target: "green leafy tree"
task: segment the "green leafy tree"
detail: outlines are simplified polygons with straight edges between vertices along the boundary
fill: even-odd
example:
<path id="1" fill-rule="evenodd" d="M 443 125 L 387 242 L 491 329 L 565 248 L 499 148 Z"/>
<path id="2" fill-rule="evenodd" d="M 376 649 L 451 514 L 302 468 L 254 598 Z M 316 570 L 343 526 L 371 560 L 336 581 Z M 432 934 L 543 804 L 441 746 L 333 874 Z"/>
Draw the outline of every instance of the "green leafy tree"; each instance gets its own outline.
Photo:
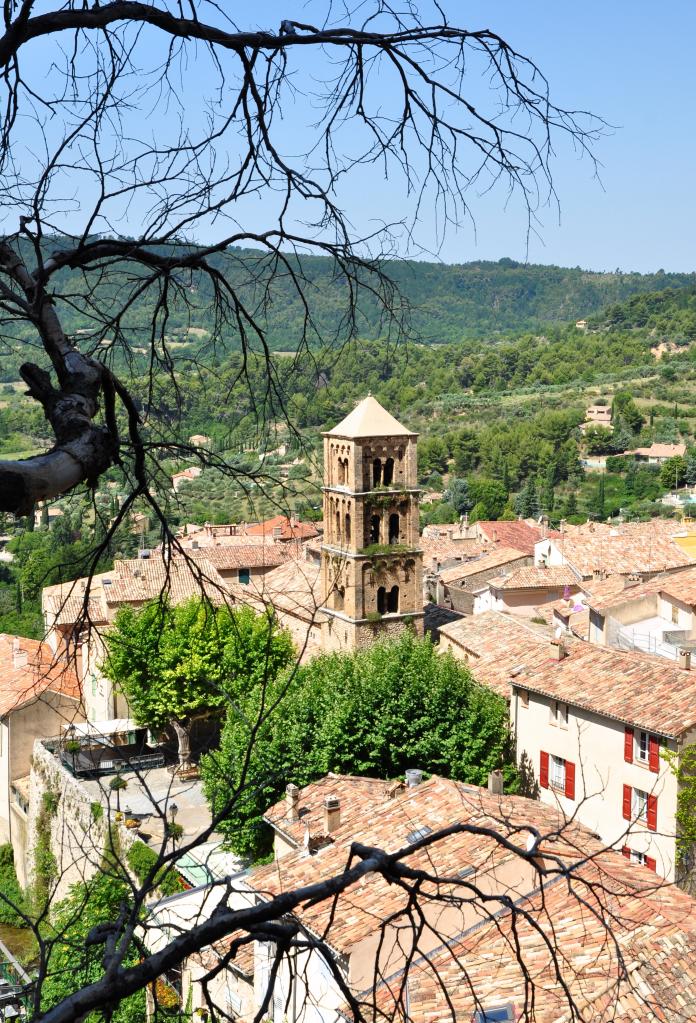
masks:
<path id="1" fill-rule="evenodd" d="M 508 494 L 502 482 L 497 480 L 482 477 L 471 480 L 469 484 L 470 497 L 475 507 L 477 519 L 488 520 L 494 520 L 500 518 L 505 508 Z M 472 519 L 475 513 L 472 509 Z"/>
<path id="2" fill-rule="evenodd" d="M 451 504 L 454 508 L 458 515 L 462 515 L 470 511 L 474 502 L 472 501 L 468 482 L 464 478 L 453 477 L 450 482 L 448 489 L 444 492 L 443 499 Z"/>
<path id="3" fill-rule="evenodd" d="M 138 610 L 123 606 L 117 614 L 114 627 L 107 637 L 107 656 L 103 668 L 105 674 L 122 690 L 137 721 L 154 729 L 173 728 L 178 739 L 180 770 L 190 767 L 190 729 L 195 719 L 218 713 L 226 700 L 275 676 L 293 657 L 293 645 L 288 632 L 279 629 L 271 616 L 257 614 L 247 607 L 232 611 L 227 606 L 215 607 L 206 600 L 195 598 L 177 606 L 161 601 L 151 601 Z"/>
<path id="4" fill-rule="evenodd" d="M 41 1009 L 44 1013 L 75 991 L 99 980 L 104 974 L 104 943 L 87 940 L 95 928 L 112 923 L 116 939 L 123 938 L 122 929 L 117 922 L 130 900 L 131 890 L 125 879 L 116 875 L 111 866 L 104 864 L 104 868 L 90 882 L 73 886 L 68 897 L 55 910 L 46 934 L 48 945 L 46 976 L 41 989 Z M 145 991 L 140 991 L 111 1006 L 108 1013 L 94 1013 L 85 1018 L 84 1023 L 144 1023 L 146 1016 Z M 125 957 L 124 966 L 135 966 L 141 959 L 144 952 L 131 938 L 131 946 Z M 158 1006 L 161 1017 L 163 1010 Z"/>
<path id="5" fill-rule="evenodd" d="M 685 482 L 691 486 L 696 485 L 696 455 L 690 452 L 686 459 L 685 474 Z"/>
<path id="6" fill-rule="evenodd" d="M 601 425 L 590 425 L 584 435 L 584 442 L 587 453 L 591 455 L 599 455 L 614 452 L 614 440 L 613 431 L 606 427 Z"/>
<path id="7" fill-rule="evenodd" d="M 260 820 L 265 809 L 279 798 L 289 780 L 303 786 L 331 771 L 388 778 L 400 777 L 408 767 L 417 766 L 427 771 L 482 785 L 493 768 L 502 767 L 508 784 L 514 788 L 516 777 L 509 741 L 505 701 L 473 681 L 467 667 L 449 655 L 439 655 L 429 640 L 418 640 L 409 632 L 397 641 L 383 642 L 358 653 L 325 655 L 300 668 L 291 680 L 280 678 L 272 689 L 259 687 L 244 698 L 238 713 L 229 708 L 219 750 L 203 757 L 200 764 L 206 793 L 216 812 L 226 805 L 230 791 L 240 784 L 242 793 L 220 826 L 228 845 L 240 855 L 259 855 L 268 848 L 268 831 Z M 264 717 L 263 709 L 278 692 L 285 693 L 279 709 Z M 249 770 L 243 774 L 248 752 Z"/>
<path id="8" fill-rule="evenodd" d="M 664 462 L 660 469 L 660 482 L 665 489 L 676 489 L 681 486 L 686 482 L 687 464 L 686 459 L 681 456 L 676 456 Z"/>
<path id="9" fill-rule="evenodd" d="M 530 477 L 525 484 L 524 488 L 517 497 L 515 503 L 516 513 L 524 518 L 534 518 L 538 516 L 540 512 L 540 503 L 539 498 L 534 480 Z"/>
<path id="10" fill-rule="evenodd" d="M 615 423 L 619 420 L 623 421 L 633 433 L 638 433 L 646 420 L 638 408 L 630 392 L 626 391 L 618 391 L 615 395 L 612 404 L 612 422 Z"/>

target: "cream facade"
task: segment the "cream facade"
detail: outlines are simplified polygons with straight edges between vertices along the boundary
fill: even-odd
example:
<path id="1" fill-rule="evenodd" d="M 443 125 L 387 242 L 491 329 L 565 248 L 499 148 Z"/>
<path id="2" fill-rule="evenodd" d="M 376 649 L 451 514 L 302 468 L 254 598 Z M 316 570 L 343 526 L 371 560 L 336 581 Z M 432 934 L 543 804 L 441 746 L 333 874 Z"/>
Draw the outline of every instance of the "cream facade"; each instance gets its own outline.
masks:
<path id="1" fill-rule="evenodd" d="M 586 709 L 558 701 L 512 680 L 511 723 L 519 763 L 526 759 L 539 784 L 539 795 L 543 802 L 560 807 L 568 817 L 573 816 L 610 846 L 620 850 L 635 862 L 643 862 L 669 881 L 676 880 L 675 849 L 678 784 L 662 752 L 666 750 L 676 753 L 681 746 L 696 741 L 696 729 L 679 740 L 652 733 Z"/>

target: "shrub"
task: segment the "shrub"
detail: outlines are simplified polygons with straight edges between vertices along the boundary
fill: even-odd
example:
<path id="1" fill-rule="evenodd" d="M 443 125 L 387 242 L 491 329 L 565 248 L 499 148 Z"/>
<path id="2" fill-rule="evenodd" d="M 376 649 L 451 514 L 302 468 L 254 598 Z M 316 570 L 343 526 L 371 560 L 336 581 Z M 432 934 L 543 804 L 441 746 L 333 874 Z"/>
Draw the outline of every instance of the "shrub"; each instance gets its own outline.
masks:
<path id="1" fill-rule="evenodd" d="M 157 853 L 142 841 L 135 841 L 129 850 L 126 856 L 127 863 L 140 883 L 143 884 L 148 875 L 156 865 L 158 858 Z M 179 876 L 170 866 L 160 871 L 154 878 L 153 887 L 159 888 L 164 896 L 169 896 L 186 889 Z"/>

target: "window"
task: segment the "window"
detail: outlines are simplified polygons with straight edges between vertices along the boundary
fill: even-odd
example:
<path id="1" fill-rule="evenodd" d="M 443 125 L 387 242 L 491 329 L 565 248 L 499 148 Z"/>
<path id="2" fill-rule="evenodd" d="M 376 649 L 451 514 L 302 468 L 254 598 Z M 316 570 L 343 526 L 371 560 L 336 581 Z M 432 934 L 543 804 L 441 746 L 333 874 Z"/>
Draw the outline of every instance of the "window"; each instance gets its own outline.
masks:
<path id="1" fill-rule="evenodd" d="M 432 828 L 428 826 L 422 826 L 409 833 L 407 836 L 407 842 L 410 844 L 414 844 L 423 838 L 427 837 L 428 835 L 432 834 Z"/>
<path id="2" fill-rule="evenodd" d="M 648 793 L 635 787 L 632 791 L 632 814 L 633 818 L 641 820 L 646 819 L 647 815 L 648 799 Z"/>
<path id="3" fill-rule="evenodd" d="M 373 514 L 370 518 L 370 524 L 369 545 L 380 543 L 380 530 L 381 520 L 379 515 Z"/>
<path id="4" fill-rule="evenodd" d="M 390 613 L 398 613 L 399 609 L 399 589 L 398 585 L 394 585 L 389 592 L 387 596 L 387 611 Z"/>
<path id="5" fill-rule="evenodd" d="M 377 610 L 379 614 L 385 614 L 387 605 L 386 591 L 385 587 L 382 586 L 377 589 Z"/>
<path id="6" fill-rule="evenodd" d="M 565 767 L 566 763 L 564 759 L 552 755 L 550 758 L 550 785 L 554 788 L 565 790 Z"/>
<path id="7" fill-rule="evenodd" d="M 345 518 L 345 538 L 346 544 L 350 544 L 351 540 L 351 517 L 349 513 L 346 513 Z"/>
<path id="8" fill-rule="evenodd" d="M 250 571 L 247 567 L 246 569 L 239 569 L 238 574 L 238 579 L 240 584 L 244 585 L 248 585 L 250 582 Z"/>
<path id="9" fill-rule="evenodd" d="M 645 854 L 641 852 L 634 850 L 630 850 L 630 862 L 635 863 L 645 866 L 647 858 Z"/>
<path id="10" fill-rule="evenodd" d="M 641 762 L 646 763 L 648 762 L 649 754 L 649 742 L 648 733 L 640 730 L 637 735 L 636 744 L 636 759 Z"/>
<path id="11" fill-rule="evenodd" d="M 671 619 L 673 624 L 679 624 L 679 610 L 677 606 L 671 604 Z"/>
<path id="12" fill-rule="evenodd" d="M 568 705 L 559 701 L 553 700 L 550 706 L 550 723 L 566 728 L 568 724 Z"/>
<path id="13" fill-rule="evenodd" d="M 375 458 L 373 461 L 373 487 L 380 485 L 382 481 L 382 464 L 380 458 Z"/>
<path id="14" fill-rule="evenodd" d="M 392 513 L 389 518 L 389 544 L 396 544 L 399 542 L 400 534 L 400 518 L 398 513 Z"/>
<path id="15" fill-rule="evenodd" d="M 394 467 L 394 459 L 390 457 L 385 460 L 383 471 L 383 477 L 382 481 L 384 485 L 388 486 L 392 484 Z"/>
<path id="16" fill-rule="evenodd" d="M 622 847 L 622 855 L 632 863 L 644 866 L 655 873 L 657 865 L 655 859 L 642 852 L 634 850 L 627 846 Z"/>
<path id="17" fill-rule="evenodd" d="M 513 1023 L 516 1019 L 516 1014 L 514 1006 L 510 1003 L 492 1008 L 482 1009 L 475 1012 L 472 1018 L 472 1023 Z"/>

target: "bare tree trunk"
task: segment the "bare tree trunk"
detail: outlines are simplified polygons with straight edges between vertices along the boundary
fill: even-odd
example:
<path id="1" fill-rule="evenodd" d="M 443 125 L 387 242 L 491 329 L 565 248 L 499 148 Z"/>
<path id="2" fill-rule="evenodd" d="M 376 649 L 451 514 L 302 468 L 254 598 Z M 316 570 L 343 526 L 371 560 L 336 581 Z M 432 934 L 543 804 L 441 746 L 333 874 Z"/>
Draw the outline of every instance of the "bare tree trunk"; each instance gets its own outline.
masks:
<path id="1" fill-rule="evenodd" d="M 192 769 L 193 765 L 190 756 L 190 735 L 191 723 L 186 724 L 177 720 L 172 720 L 172 726 L 176 734 L 178 743 L 178 754 L 179 758 L 178 773 L 183 773 Z"/>

